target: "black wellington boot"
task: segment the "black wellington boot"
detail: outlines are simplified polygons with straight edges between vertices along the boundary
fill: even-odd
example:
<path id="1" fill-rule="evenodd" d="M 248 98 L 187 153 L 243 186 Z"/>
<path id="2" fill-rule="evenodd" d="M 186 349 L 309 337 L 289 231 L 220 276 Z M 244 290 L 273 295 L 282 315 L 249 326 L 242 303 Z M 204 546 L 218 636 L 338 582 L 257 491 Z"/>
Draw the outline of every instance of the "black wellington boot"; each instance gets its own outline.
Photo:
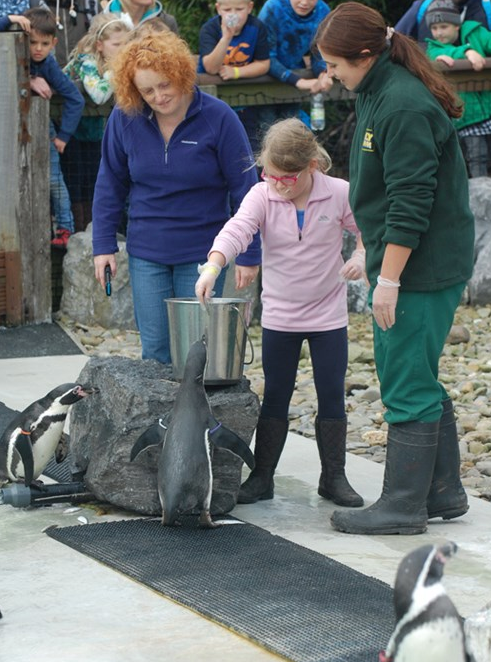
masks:
<path id="1" fill-rule="evenodd" d="M 458 517 L 466 513 L 469 507 L 467 497 L 460 479 L 460 455 L 457 430 L 452 401 L 448 399 L 443 402 L 443 412 L 440 421 L 436 459 L 433 477 L 427 501 L 428 518 L 442 517 L 444 519 L 450 519 Z"/>
<path id="2" fill-rule="evenodd" d="M 363 499 L 350 485 L 345 474 L 347 421 L 346 417 L 342 419 L 320 419 L 316 417 L 315 424 L 316 438 L 322 469 L 317 493 L 322 497 L 333 502 L 338 505 L 350 507 L 359 507 L 364 505 Z"/>
<path id="3" fill-rule="evenodd" d="M 256 464 L 254 469 L 239 490 L 238 502 L 243 504 L 254 503 L 260 500 L 268 500 L 274 497 L 274 473 L 282 452 L 288 433 L 288 420 L 269 418 L 264 418 L 260 416 L 256 430 L 254 457 Z"/>
<path id="4" fill-rule="evenodd" d="M 437 447 L 439 421 L 432 423 L 412 422 L 389 425 L 384 479 L 382 495 L 373 505 L 358 511 L 335 511 L 330 519 L 333 528 L 347 533 L 380 535 L 385 534 L 402 534 L 409 535 L 422 533 L 426 530 L 428 516 L 426 504 L 434 470 Z"/>

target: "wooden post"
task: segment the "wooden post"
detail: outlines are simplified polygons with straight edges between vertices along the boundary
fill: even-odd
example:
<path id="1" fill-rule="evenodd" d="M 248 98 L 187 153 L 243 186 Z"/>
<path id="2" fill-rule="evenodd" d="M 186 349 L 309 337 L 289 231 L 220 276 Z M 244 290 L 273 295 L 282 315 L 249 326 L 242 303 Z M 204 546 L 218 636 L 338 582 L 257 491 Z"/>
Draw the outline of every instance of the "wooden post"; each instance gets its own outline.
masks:
<path id="1" fill-rule="evenodd" d="M 29 81 L 29 62 L 28 41 L 23 32 L 0 32 L 0 68 L 2 72 L 3 88 L 0 98 L 0 159 L 0 249 L 4 266 L 0 287 L 4 287 L 4 293 L 0 292 L 0 301 L 5 300 L 5 309 L 2 315 L 8 325 L 51 321 L 51 268 L 50 245 L 49 178 L 49 135 L 48 130 L 49 102 L 38 98 L 31 101 Z"/>

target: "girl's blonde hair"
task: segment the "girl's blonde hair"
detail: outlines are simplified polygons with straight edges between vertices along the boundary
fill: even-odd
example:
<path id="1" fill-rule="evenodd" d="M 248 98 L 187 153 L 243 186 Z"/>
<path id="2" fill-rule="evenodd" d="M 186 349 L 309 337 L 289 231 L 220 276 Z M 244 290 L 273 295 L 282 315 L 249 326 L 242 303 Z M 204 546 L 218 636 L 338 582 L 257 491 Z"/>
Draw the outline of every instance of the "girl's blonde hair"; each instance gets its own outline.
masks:
<path id="1" fill-rule="evenodd" d="M 158 17 L 153 17 L 155 18 L 148 19 L 136 26 L 129 37 L 129 39 L 134 40 L 139 39 L 150 34 L 159 33 L 163 32 L 167 33 L 171 31 L 169 27 Z"/>
<path id="2" fill-rule="evenodd" d="M 312 131 L 300 120 L 295 117 L 275 122 L 268 130 L 263 139 L 261 151 L 256 163 L 266 168 L 271 165 L 278 169 L 287 173 L 297 173 L 308 167 L 313 159 L 317 159 L 318 163 L 317 169 L 325 174 L 331 169 L 332 162 L 328 153 L 318 142 Z"/>
<path id="3" fill-rule="evenodd" d="M 100 76 L 103 75 L 107 68 L 107 64 L 97 46 L 97 42 L 110 38 L 113 34 L 122 33 L 128 34 L 131 30 L 131 28 L 126 21 L 122 18 L 120 14 L 116 13 L 100 13 L 94 16 L 92 20 L 88 31 L 84 37 L 80 40 L 70 54 L 70 60 L 76 60 L 79 55 L 86 54 L 90 54 L 94 56 Z"/>
<path id="4" fill-rule="evenodd" d="M 195 59 L 186 42 L 169 30 L 168 32 L 153 33 L 136 40 L 128 41 L 116 55 L 111 64 L 112 80 L 116 102 L 123 111 L 128 114 L 135 114 L 141 111 L 143 107 L 143 100 L 140 93 L 134 83 L 135 74 L 137 69 L 151 70 L 162 75 L 184 95 L 192 93 L 196 78 L 196 64 Z"/>

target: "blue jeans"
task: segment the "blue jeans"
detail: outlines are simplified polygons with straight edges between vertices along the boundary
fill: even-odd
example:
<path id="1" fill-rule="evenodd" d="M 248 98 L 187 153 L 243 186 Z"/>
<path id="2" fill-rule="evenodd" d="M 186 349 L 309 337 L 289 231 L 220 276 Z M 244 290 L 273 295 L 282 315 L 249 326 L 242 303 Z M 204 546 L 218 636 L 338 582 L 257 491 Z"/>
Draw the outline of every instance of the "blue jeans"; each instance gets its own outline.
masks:
<path id="1" fill-rule="evenodd" d="M 63 176 L 60 163 L 60 156 L 52 141 L 56 134 L 55 128 L 52 121 L 50 123 L 50 203 L 53 215 L 54 215 L 58 229 L 66 229 L 72 234 L 75 230 L 70 198 Z"/>
<path id="2" fill-rule="evenodd" d="M 165 265 L 149 261 L 129 255 L 129 271 L 133 297 L 134 313 L 142 344 L 142 359 L 155 359 L 165 364 L 171 363 L 169 329 L 167 309 L 165 299 L 172 298 L 195 297 L 195 284 L 199 276 L 197 269 L 198 262 L 174 265 Z M 223 269 L 215 285 L 215 294 L 218 298 L 222 295 L 227 269 Z"/>
<path id="3" fill-rule="evenodd" d="M 487 135 L 477 135 L 475 136 L 467 136 L 462 138 L 465 148 L 465 154 L 470 178 L 483 176 L 487 176 L 488 172 L 488 150 Z"/>

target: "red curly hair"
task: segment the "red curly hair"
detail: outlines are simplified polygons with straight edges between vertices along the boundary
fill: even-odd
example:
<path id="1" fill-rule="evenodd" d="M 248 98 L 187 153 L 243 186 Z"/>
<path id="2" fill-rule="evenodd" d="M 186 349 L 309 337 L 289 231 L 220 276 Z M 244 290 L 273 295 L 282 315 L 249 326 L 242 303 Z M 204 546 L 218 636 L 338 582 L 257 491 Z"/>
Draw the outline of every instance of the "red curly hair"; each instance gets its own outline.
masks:
<path id="1" fill-rule="evenodd" d="M 148 69 L 161 74 L 184 94 L 188 94 L 192 92 L 196 79 L 196 61 L 186 42 L 170 31 L 147 35 L 140 39 L 128 42 L 116 55 L 111 67 L 112 73 L 112 81 L 116 103 L 126 114 L 135 114 L 142 111 L 144 101 L 134 83 L 134 77 L 137 69 Z"/>

